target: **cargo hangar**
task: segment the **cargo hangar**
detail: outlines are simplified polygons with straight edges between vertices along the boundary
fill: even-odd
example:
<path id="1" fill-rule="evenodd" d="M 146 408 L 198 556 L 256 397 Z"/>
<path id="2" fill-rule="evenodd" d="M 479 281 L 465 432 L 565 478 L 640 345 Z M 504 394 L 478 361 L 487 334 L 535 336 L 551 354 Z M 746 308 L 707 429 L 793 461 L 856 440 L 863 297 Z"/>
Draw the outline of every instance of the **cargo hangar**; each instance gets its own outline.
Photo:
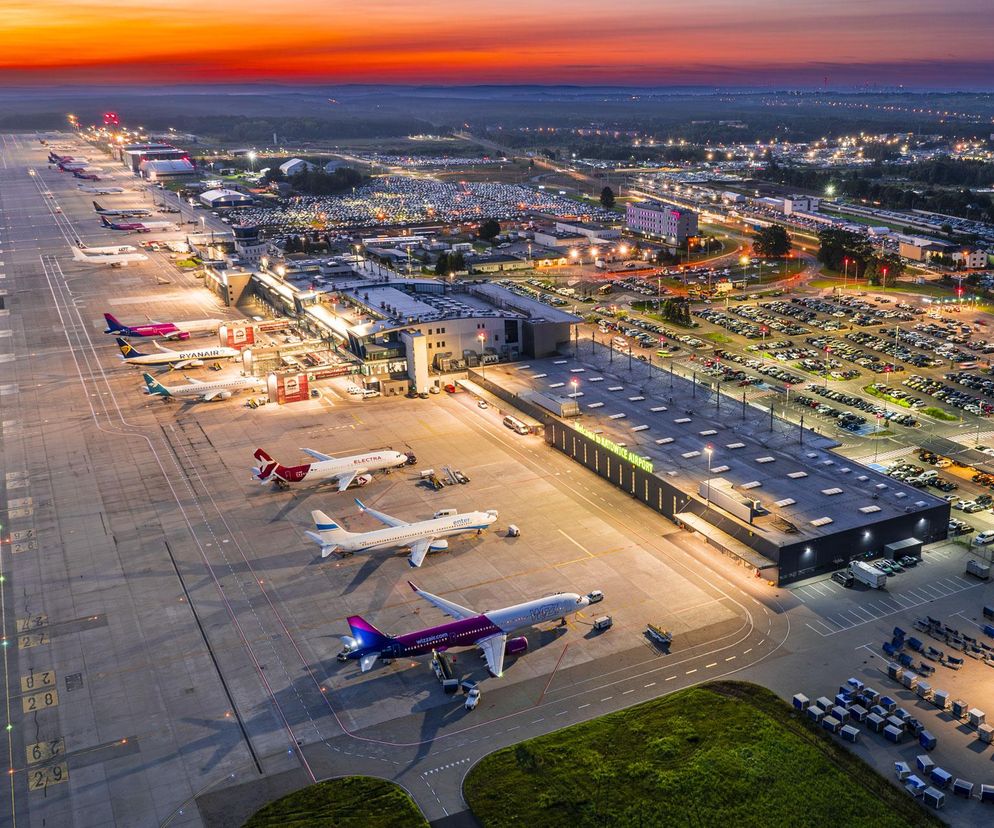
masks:
<path id="1" fill-rule="evenodd" d="M 838 569 L 852 560 L 884 554 L 920 554 L 922 545 L 946 539 L 951 505 L 947 501 L 894 480 L 835 452 L 836 440 L 774 416 L 769 403 L 731 397 L 696 376 L 687 377 L 615 354 L 595 343 L 580 340 L 570 356 L 486 368 L 486 373 L 470 371 L 471 380 L 543 425 L 546 442 L 685 529 L 701 534 L 708 544 L 781 586 Z"/>

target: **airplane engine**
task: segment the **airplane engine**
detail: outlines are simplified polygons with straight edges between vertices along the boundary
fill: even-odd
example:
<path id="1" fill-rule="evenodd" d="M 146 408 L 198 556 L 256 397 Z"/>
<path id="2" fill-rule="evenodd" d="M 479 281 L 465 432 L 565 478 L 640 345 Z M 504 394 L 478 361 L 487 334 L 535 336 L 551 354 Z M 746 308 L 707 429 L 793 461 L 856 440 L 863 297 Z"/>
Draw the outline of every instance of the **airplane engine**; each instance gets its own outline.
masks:
<path id="1" fill-rule="evenodd" d="M 181 331 L 170 335 L 166 339 L 175 340 L 186 340 L 190 339 L 190 333 L 187 331 Z"/>
<path id="2" fill-rule="evenodd" d="M 230 399 L 232 395 L 232 391 L 223 391 L 218 394 L 218 399 L 225 400 Z"/>
<path id="3" fill-rule="evenodd" d="M 364 474 L 358 475 L 355 479 L 355 484 L 358 486 L 365 486 L 373 480 L 373 476 L 370 474 Z"/>
<path id="4" fill-rule="evenodd" d="M 526 652 L 528 648 L 528 643 L 527 638 L 523 636 L 519 636 L 508 640 L 506 647 L 506 652 L 511 655 L 520 655 Z"/>

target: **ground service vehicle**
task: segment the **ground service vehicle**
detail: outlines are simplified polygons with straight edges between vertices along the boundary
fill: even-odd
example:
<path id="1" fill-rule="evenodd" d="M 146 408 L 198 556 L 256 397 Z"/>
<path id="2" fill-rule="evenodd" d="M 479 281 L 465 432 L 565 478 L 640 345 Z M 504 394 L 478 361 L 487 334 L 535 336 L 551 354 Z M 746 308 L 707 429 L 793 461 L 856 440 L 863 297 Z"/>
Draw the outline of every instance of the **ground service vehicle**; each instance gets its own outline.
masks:
<path id="1" fill-rule="evenodd" d="M 850 565 L 850 572 L 855 580 L 868 586 L 875 589 L 882 589 L 886 584 L 887 576 L 883 571 L 862 561 L 853 561 Z"/>

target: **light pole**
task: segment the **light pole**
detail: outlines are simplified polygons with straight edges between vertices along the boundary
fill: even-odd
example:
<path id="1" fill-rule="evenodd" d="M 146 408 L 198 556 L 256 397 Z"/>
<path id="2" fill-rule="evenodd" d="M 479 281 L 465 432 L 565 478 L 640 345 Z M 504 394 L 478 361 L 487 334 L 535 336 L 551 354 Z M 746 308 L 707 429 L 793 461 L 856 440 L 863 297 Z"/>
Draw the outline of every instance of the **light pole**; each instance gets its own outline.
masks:
<path id="1" fill-rule="evenodd" d="M 572 389 L 571 397 L 576 400 L 577 395 L 578 379 L 575 377 L 570 380 L 570 384 Z M 979 426 L 978 428 L 978 435 L 979 433 Z"/>
<path id="2" fill-rule="evenodd" d="M 485 382 L 485 361 L 484 357 L 485 355 L 484 344 L 486 340 L 486 334 L 482 331 L 477 337 L 480 343 L 481 364 L 482 372 L 482 376 Z"/>
<path id="3" fill-rule="evenodd" d="M 708 463 L 708 473 L 706 491 L 706 508 L 710 509 L 710 489 L 712 473 L 712 467 L 713 447 L 709 446 L 705 446 L 704 451 L 707 457 Z"/>
<path id="4" fill-rule="evenodd" d="M 256 152 L 250 151 L 247 156 L 250 163 L 250 167 L 252 172 L 254 173 L 254 164 L 257 157 Z"/>
<path id="5" fill-rule="evenodd" d="M 843 292 L 845 292 L 847 285 L 848 273 L 848 269 L 850 261 L 849 257 L 844 257 L 844 283 Z"/>
<path id="6" fill-rule="evenodd" d="M 827 392 L 830 372 L 829 356 L 831 352 L 830 346 L 826 345 L 825 350 L 825 388 Z"/>

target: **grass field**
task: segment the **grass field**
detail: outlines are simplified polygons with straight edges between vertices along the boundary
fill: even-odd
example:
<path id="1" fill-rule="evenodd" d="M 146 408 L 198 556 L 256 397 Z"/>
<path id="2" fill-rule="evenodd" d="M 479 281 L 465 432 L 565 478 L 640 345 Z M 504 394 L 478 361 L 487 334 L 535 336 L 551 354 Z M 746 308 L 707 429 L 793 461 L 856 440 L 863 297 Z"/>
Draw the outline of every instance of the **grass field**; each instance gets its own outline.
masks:
<path id="1" fill-rule="evenodd" d="M 942 421 L 950 422 L 959 420 L 960 418 L 953 414 L 935 406 L 930 406 L 922 409 L 922 413 Z"/>
<path id="2" fill-rule="evenodd" d="M 863 388 L 863 391 L 870 395 L 886 401 L 894 405 L 910 409 L 910 405 L 906 400 L 900 399 L 891 395 L 873 388 L 868 385 Z"/>
<path id="3" fill-rule="evenodd" d="M 400 787 L 389 781 L 367 777 L 352 776 L 320 782 L 302 789 L 271 803 L 254 814 L 245 824 L 244 828 L 378 828 L 427 828 L 428 823 L 410 797 Z"/>
<path id="4" fill-rule="evenodd" d="M 687 690 L 494 752 L 470 771 L 463 790 L 474 815 L 485 826 L 522 825 L 579 828 L 586 826 L 785 826 L 800 828 L 939 826 L 941 822 L 807 721 L 765 688 L 738 682 L 718 682 Z"/>

